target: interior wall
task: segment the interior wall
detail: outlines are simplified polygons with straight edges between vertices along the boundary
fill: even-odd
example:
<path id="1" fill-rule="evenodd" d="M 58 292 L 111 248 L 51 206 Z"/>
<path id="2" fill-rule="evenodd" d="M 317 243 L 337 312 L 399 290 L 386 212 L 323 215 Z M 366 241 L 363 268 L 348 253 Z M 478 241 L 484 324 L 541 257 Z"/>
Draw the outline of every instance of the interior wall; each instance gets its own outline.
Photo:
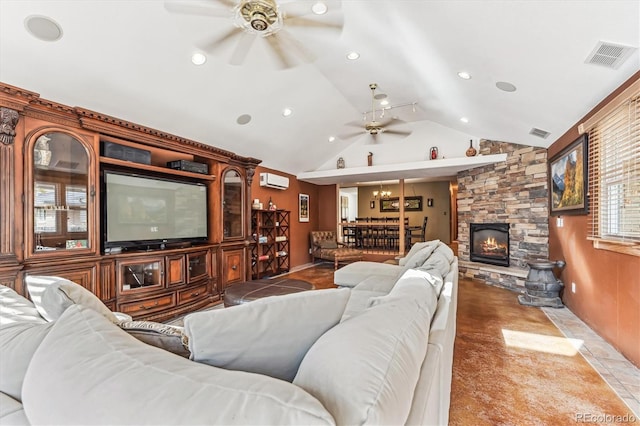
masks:
<path id="1" fill-rule="evenodd" d="M 321 219 L 320 210 L 324 212 L 327 202 L 321 201 L 324 207 L 320 208 L 320 194 L 322 187 L 309 183 L 298 181 L 295 176 L 275 170 L 257 166 L 251 187 L 251 200 L 258 198 L 266 208 L 270 197 L 278 209 L 290 210 L 290 268 L 292 269 L 311 262 L 311 257 L 309 253 L 309 234 L 311 230 L 323 229 L 321 224 L 325 223 L 327 219 Z M 285 190 L 261 187 L 259 182 L 260 174 L 266 172 L 289 177 L 289 188 Z M 309 222 L 299 222 L 298 202 L 300 193 L 309 195 Z"/>
<path id="2" fill-rule="evenodd" d="M 561 274 L 561 279 L 565 285 L 562 300 L 574 313 L 636 365 L 640 368 L 640 258 L 630 255 L 595 249 L 591 241 L 587 240 L 588 226 L 588 217 L 584 215 L 573 216 L 563 215 L 563 227 L 558 227 L 555 215 L 549 221 L 550 259 L 564 259 L 567 263 Z M 631 84 L 640 78 L 640 72 L 636 72 L 627 82 L 605 99 L 549 147 L 547 156 L 552 157 L 579 137 L 577 125 L 590 117 Z M 576 293 L 571 293 L 571 283 L 575 283 Z"/>
<path id="3" fill-rule="evenodd" d="M 450 229 L 450 184 L 447 180 L 443 182 L 431 182 L 405 183 L 405 197 L 422 196 L 422 211 L 405 211 L 405 217 L 409 217 L 409 226 L 421 226 L 425 216 L 429 218 L 425 236 L 426 240 L 432 240 L 439 239 L 447 244 L 451 242 Z M 399 217 L 399 212 L 380 212 L 380 196 L 377 200 L 373 196 L 373 191 L 381 191 L 380 185 L 358 186 L 358 217 Z M 400 193 L 400 184 L 383 184 L 381 190 L 391 191 L 391 197 L 398 197 Z M 428 207 L 428 199 L 433 199 L 433 205 Z M 373 209 L 369 204 L 372 200 L 375 205 Z"/>

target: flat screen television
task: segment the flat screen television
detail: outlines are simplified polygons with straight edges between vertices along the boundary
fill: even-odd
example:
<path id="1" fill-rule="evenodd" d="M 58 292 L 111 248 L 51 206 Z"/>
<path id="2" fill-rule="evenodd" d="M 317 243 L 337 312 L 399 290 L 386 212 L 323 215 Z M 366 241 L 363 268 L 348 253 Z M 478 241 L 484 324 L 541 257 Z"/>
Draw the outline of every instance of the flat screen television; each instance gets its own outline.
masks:
<path id="1" fill-rule="evenodd" d="M 207 204 L 207 188 L 205 184 L 116 171 L 104 170 L 102 177 L 102 202 L 103 248 L 105 252 L 118 250 L 163 248 L 167 245 L 186 242 L 190 243 L 206 241 L 208 236 Z"/>

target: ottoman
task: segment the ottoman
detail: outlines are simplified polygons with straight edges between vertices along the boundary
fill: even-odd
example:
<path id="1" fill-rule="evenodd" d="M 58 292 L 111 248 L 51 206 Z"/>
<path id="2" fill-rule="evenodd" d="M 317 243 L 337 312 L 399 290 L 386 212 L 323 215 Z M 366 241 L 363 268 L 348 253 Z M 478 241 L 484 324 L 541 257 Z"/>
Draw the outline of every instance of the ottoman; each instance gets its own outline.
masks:
<path id="1" fill-rule="evenodd" d="M 249 302 L 264 297 L 288 294 L 315 289 L 311 283 L 302 280 L 288 279 L 283 278 L 279 279 L 262 279 L 235 284 L 225 289 L 224 298 L 223 297 L 225 307 L 233 306 Z"/>

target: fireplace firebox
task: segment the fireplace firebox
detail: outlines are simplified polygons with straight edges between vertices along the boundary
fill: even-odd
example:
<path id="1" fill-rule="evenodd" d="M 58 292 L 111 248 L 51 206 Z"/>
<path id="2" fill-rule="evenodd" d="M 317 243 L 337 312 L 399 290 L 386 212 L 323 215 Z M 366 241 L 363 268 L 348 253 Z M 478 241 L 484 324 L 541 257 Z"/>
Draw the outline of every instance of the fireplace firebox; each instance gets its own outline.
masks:
<path id="1" fill-rule="evenodd" d="M 509 265 L 509 224 L 505 223 L 470 223 L 470 260 L 472 261 L 508 267 Z"/>

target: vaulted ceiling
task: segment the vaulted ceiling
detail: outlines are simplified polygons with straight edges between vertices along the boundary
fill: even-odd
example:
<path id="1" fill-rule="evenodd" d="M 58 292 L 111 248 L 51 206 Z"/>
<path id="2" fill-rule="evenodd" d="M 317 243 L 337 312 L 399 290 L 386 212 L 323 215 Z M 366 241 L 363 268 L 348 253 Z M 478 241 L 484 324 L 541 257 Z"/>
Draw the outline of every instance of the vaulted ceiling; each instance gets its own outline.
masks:
<path id="1" fill-rule="evenodd" d="M 212 42 L 235 28 L 232 15 L 218 16 L 221 9 L 231 9 L 236 0 L 183 0 L 167 5 L 164 1 L 60 0 L 0 0 L 0 81 L 40 93 L 43 98 L 91 109 L 262 160 L 264 166 L 294 174 L 335 168 L 337 157 L 344 157 L 347 166 L 365 166 L 368 152 L 374 152 L 377 164 L 426 160 L 430 146 L 437 146 L 445 158 L 463 156 L 470 143 L 482 138 L 547 147 L 612 91 L 640 68 L 640 1 L 508 1 L 328 0 L 324 16 L 306 12 L 317 1 L 279 1 L 291 20 L 285 18 L 275 53 L 270 38 L 257 37 L 251 45 L 237 34 L 214 48 Z M 383 133 L 374 139 L 363 131 L 365 122 L 371 119 L 372 99 L 369 83 L 378 83 L 376 94 L 385 95 L 392 107 L 381 120 L 394 118 L 407 122 L 397 128 L 412 133 L 406 137 Z M 63 34 L 57 41 L 42 41 L 27 31 L 28 17 L 46 16 L 58 24 Z M 586 62 L 601 41 L 613 46 L 606 54 L 627 57 L 614 67 Z M 196 66 L 190 60 L 194 51 L 206 54 L 206 63 Z M 310 21 L 338 25 L 339 30 L 310 25 Z M 360 136 L 343 137 L 359 129 L 352 122 L 362 124 Z M 546 138 L 530 134 L 535 129 L 549 133 Z M 361 55 L 357 60 L 346 59 L 351 51 Z M 457 75 L 463 70 L 472 76 L 466 80 Z M 285 108 L 291 108 L 290 116 L 282 115 Z M 376 99 L 377 120 L 381 111 Z"/>

